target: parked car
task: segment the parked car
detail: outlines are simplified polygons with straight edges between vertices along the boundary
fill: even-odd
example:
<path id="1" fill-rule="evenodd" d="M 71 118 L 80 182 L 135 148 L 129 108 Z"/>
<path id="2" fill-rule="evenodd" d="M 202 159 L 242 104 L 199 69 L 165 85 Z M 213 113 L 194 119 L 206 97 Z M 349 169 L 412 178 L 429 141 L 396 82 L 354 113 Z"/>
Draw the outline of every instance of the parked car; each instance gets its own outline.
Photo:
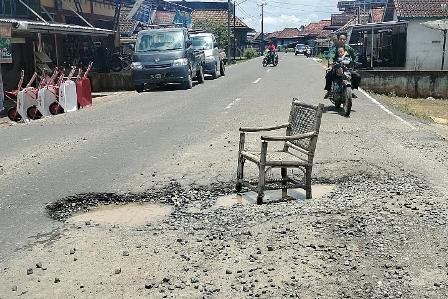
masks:
<path id="1" fill-rule="evenodd" d="M 210 75 L 215 79 L 219 77 L 225 75 L 225 62 L 224 64 L 225 56 L 225 52 L 218 47 L 214 34 L 210 33 L 194 33 L 190 35 L 192 40 L 192 45 L 194 49 L 204 51 L 205 58 L 205 62 L 204 73 Z"/>
<path id="2" fill-rule="evenodd" d="M 303 44 L 297 44 L 295 48 L 295 55 L 301 54 L 305 54 L 304 53 L 306 49 L 305 45 Z"/>
<path id="3" fill-rule="evenodd" d="M 205 58 L 204 51 L 194 49 L 187 29 L 183 28 L 165 28 L 161 29 L 142 30 L 138 33 L 132 65 L 132 78 L 136 92 L 141 92 L 149 85 L 161 85 L 169 83 L 181 83 L 187 90 L 193 87 L 193 77 L 200 83 L 204 83 L 204 72 Z"/>

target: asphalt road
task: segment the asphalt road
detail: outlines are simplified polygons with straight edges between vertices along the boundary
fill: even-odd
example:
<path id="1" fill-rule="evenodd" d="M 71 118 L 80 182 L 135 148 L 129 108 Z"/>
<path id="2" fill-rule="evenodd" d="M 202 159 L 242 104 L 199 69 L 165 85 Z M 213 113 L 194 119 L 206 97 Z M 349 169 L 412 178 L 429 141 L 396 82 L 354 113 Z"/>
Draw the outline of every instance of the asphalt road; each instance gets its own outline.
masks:
<path id="1" fill-rule="evenodd" d="M 45 205 L 67 196 L 88 192 L 138 192 L 173 179 L 185 184 L 206 184 L 216 181 L 230 181 L 234 179 L 238 133 L 239 126 L 281 123 L 287 119 L 290 103 L 293 97 L 314 104 L 322 102 L 327 106 L 317 150 L 315 177 L 332 178 L 370 171 L 410 172 L 423 177 L 436 188 L 446 193 L 447 155 L 433 150 L 438 145 L 446 147 L 446 142 L 429 125 L 387 109 L 359 92 L 350 118 L 345 118 L 331 108 L 330 103 L 323 99 L 323 78 L 325 71 L 319 63 L 301 56 L 281 53 L 278 67 L 262 68 L 260 59 L 229 67 L 226 76 L 215 80 L 210 80 L 189 90 L 169 88 L 137 94 L 129 93 L 98 100 L 92 108 L 30 123 L 0 127 L 2 158 L 0 162 L 0 261 L 8 258 L 16 249 L 25 247 L 61 226 L 45 214 Z"/>

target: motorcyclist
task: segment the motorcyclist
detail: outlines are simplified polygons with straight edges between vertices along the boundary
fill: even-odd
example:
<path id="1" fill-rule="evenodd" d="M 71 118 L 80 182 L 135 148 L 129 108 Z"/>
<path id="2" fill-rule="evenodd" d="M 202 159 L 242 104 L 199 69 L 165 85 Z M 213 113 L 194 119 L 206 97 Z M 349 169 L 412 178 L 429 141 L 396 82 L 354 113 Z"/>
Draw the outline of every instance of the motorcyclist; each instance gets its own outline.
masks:
<path id="1" fill-rule="evenodd" d="M 271 61 L 269 62 L 273 62 L 274 58 L 275 58 L 276 48 L 275 44 L 271 41 L 271 43 L 270 41 L 267 47 L 268 53 L 267 52 L 268 58 Z"/>
<path id="2" fill-rule="evenodd" d="M 329 58 L 332 61 L 338 61 L 338 50 L 341 48 L 345 49 L 346 53 L 345 56 L 349 56 L 352 62 L 355 64 L 359 61 L 356 53 L 354 49 L 350 45 L 346 44 L 347 39 L 346 34 L 339 34 L 334 46 L 330 49 Z M 327 92 L 324 98 L 329 98 L 331 91 L 331 86 L 333 81 L 337 77 L 333 69 L 329 70 L 325 76 L 326 82 L 325 89 Z M 352 78 L 352 89 L 358 89 L 361 80 L 361 76 L 357 72 L 353 71 L 351 72 Z"/>

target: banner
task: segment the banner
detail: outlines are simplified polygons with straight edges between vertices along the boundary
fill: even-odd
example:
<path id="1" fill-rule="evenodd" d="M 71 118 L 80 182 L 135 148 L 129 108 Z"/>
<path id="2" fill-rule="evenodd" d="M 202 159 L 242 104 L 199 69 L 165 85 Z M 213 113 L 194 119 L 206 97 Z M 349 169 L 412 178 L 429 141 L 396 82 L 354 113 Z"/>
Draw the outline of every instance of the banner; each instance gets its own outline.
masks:
<path id="1" fill-rule="evenodd" d="M 0 63 L 12 63 L 12 57 L 11 40 L 12 36 L 11 31 L 11 24 L 1 24 L 0 27 Z"/>
<path id="2" fill-rule="evenodd" d="M 176 10 L 176 13 L 173 21 L 174 23 L 174 24 L 182 26 L 187 28 L 191 28 L 192 26 L 192 20 L 191 13 L 187 12 L 182 12 L 178 10 Z"/>
<path id="3" fill-rule="evenodd" d="M 151 6 L 147 4 L 144 0 L 137 0 L 131 10 L 127 17 L 129 19 L 130 19 L 149 25 L 151 22 Z"/>

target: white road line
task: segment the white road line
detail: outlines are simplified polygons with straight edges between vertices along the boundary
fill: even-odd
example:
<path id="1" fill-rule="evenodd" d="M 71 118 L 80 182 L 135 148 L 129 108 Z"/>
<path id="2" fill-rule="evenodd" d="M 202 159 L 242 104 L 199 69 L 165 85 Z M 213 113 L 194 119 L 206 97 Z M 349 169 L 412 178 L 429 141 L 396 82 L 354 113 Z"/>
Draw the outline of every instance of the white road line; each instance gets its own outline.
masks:
<path id="1" fill-rule="evenodd" d="M 256 83 L 260 82 L 261 78 L 259 78 L 252 83 L 254 84 L 258 84 Z"/>
<path id="2" fill-rule="evenodd" d="M 387 113 L 388 114 L 394 117 L 400 121 L 404 123 L 414 130 L 418 129 L 417 128 L 405 120 L 398 116 L 393 113 L 371 96 L 365 91 L 363 89 L 359 88 L 359 91 L 364 94 L 364 95 L 381 109 Z"/>
<path id="3" fill-rule="evenodd" d="M 269 73 L 271 70 L 272 69 L 268 69 L 267 72 Z"/>
<path id="4" fill-rule="evenodd" d="M 231 107 L 239 101 L 242 99 L 238 98 L 236 99 L 229 104 L 229 105 L 225 107 L 226 110 L 231 108 Z"/>

